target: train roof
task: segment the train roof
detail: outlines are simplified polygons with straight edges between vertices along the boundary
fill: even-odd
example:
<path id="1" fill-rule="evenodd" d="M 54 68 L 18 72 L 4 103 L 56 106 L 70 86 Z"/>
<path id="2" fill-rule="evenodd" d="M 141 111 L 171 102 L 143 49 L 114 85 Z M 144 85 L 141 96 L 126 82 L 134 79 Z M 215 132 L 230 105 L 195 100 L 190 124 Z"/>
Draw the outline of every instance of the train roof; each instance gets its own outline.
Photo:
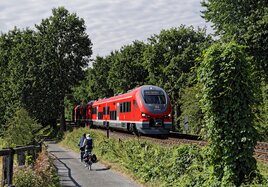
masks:
<path id="1" fill-rule="evenodd" d="M 151 85 L 144 85 L 142 86 L 138 87 L 128 91 L 127 93 L 117 95 L 107 98 L 100 99 L 94 102 L 93 105 L 97 105 L 109 102 L 113 102 L 119 100 L 126 99 L 134 97 L 137 91 L 141 89 L 147 89 L 145 88 L 152 89 L 163 89 L 157 86 Z"/>
<path id="2" fill-rule="evenodd" d="M 135 89 L 134 89 L 128 92 L 123 94 L 119 94 L 112 97 L 100 99 L 96 101 L 95 101 L 93 105 L 98 105 L 104 103 L 115 101 L 119 100 L 126 99 L 134 97 L 135 94 L 140 87 Z"/>

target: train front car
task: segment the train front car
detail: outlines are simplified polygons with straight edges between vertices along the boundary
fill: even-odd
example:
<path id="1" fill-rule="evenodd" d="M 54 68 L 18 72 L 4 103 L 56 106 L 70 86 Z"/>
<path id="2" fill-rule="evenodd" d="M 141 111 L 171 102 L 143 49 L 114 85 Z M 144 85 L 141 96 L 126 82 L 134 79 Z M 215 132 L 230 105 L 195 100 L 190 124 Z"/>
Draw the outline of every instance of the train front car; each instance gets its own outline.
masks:
<path id="1" fill-rule="evenodd" d="M 159 87 L 150 85 L 148 85 L 140 87 L 139 91 L 136 92 L 136 100 L 139 110 L 140 115 L 140 119 L 138 124 L 136 124 L 136 129 L 143 134 L 162 135 L 168 135 L 170 130 L 172 129 L 171 110 L 171 105 L 169 97 L 163 89 Z"/>

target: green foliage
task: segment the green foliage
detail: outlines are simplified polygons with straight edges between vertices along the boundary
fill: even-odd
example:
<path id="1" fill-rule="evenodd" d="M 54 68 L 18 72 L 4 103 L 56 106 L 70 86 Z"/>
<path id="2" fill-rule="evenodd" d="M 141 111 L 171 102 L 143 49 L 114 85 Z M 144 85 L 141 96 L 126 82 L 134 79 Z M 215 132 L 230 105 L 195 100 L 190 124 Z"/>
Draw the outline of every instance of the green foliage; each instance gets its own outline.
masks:
<path id="1" fill-rule="evenodd" d="M 60 94 L 64 94 L 69 92 L 71 87 L 77 84 L 83 77 L 83 73 L 82 68 L 84 68 L 88 65 L 90 57 L 92 53 L 91 46 L 91 42 L 86 33 L 86 28 L 84 20 L 80 18 L 75 14 L 70 14 L 64 7 L 60 7 L 51 11 L 53 15 L 46 19 L 42 20 L 41 25 L 36 25 L 37 31 L 38 42 L 38 46 L 43 49 L 40 55 L 42 55 L 42 65 L 43 69 L 41 69 L 47 73 L 46 78 L 52 79 L 55 85 L 50 86 L 56 86 Z M 55 88 L 52 90 L 55 91 Z"/>
<path id="2" fill-rule="evenodd" d="M 259 162 L 257 163 L 258 169 L 263 177 L 262 179 L 262 183 L 264 184 L 268 184 L 268 165 L 262 162 Z M 256 185 L 257 183 L 258 182 L 260 181 L 253 181 Z"/>
<path id="3" fill-rule="evenodd" d="M 98 145 L 99 144 L 95 141 L 97 140 L 101 141 L 105 136 L 101 134 L 97 134 L 93 132 L 93 130 L 86 128 L 79 128 L 77 129 L 72 129 L 70 133 L 66 133 L 63 135 L 63 139 L 62 139 L 61 143 L 67 145 L 72 149 L 78 151 L 79 151 L 79 146 L 77 146 L 80 140 L 80 139 L 84 133 L 90 133 L 94 141 L 94 145 Z"/>
<path id="4" fill-rule="evenodd" d="M 114 93 L 124 93 L 138 86 L 144 85 L 145 84 L 148 73 L 144 67 L 143 64 L 143 53 L 145 49 L 145 44 L 142 42 L 138 41 L 134 41 L 132 44 L 124 46 L 119 51 L 114 54 L 113 58 L 109 58 L 111 59 L 111 69 L 109 70 L 109 74 L 108 81 L 109 87 L 113 89 Z"/>
<path id="5" fill-rule="evenodd" d="M 64 99 L 65 95 L 71 93 L 71 88 L 79 83 L 84 77 L 83 69 L 88 65 L 90 57 L 92 53 L 91 46 L 91 42 L 86 33 L 86 27 L 84 24 L 84 20 L 80 18 L 75 14 L 71 14 L 63 7 L 52 9 L 52 16 L 43 20 L 40 25 L 36 25 L 36 46 L 38 53 L 38 60 L 33 63 L 29 70 L 33 78 L 29 81 L 29 85 L 26 89 L 28 95 L 25 96 L 25 104 L 27 109 L 33 113 L 36 118 L 41 120 L 42 123 L 46 124 L 60 117 L 63 123 L 64 115 Z"/>
<path id="6" fill-rule="evenodd" d="M 26 165 L 29 166 L 33 164 L 34 162 L 33 155 L 29 154 L 27 154 L 25 160 Z"/>
<path id="7" fill-rule="evenodd" d="M 267 118 L 268 114 L 267 107 L 267 92 L 265 92 L 265 86 L 267 89 L 268 77 L 268 31 L 268 7 L 267 0 L 257 0 L 253 1 L 249 0 L 242 0 L 238 1 L 224 0 L 220 1 L 216 0 L 208 0 L 201 2 L 204 8 L 203 15 L 206 20 L 212 22 L 213 26 L 216 31 L 216 34 L 220 35 L 225 41 L 235 40 L 238 43 L 247 46 L 246 52 L 254 58 L 251 65 L 254 69 L 255 73 L 254 77 L 256 81 L 255 84 L 257 85 L 261 83 L 261 86 L 263 90 L 260 97 L 263 97 L 262 103 L 259 104 L 258 108 L 255 112 L 255 114 L 258 118 L 255 125 L 256 128 L 260 134 L 262 140 L 267 140 Z"/>
<path id="8" fill-rule="evenodd" d="M 70 100 L 69 97 L 65 97 L 64 99 L 65 113 L 65 118 L 69 121 L 73 120 L 73 109 L 75 105 L 75 101 L 71 98 Z"/>
<path id="9" fill-rule="evenodd" d="M 108 82 L 109 71 L 111 67 L 112 59 L 114 58 L 114 54 L 112 52 L 112 54 L 106 57 L 107 58 L 100 57 L 98 56 L 93 64 L 93 68 L 90 72 L 90 76 L 91 80 L 93 80 L 90 84 L 91 98 L 96 100 L 100 98 L 108 97 L 113 95 L 113 90 L 109 87 Z"/>
<path id="10" fill-rule="evenodd" d="M 22 108 L 21 108 L 16 111 L 14 115 L 7 123 L 8 128 L 5 132 L 4 139 L 6 142 L 8 147 L 13 144 L 18 145 L 26 145 L 32 142 L 36 136 L 37 130 L 40 129 L 41 125 L 37 123 L 36 119 L 31 118 L 26 110 Z"/>
<path id="11" fill-rule="evenodd" d="M 39 180 L 41 179 L 37 177 L 36 178 L 34 171 L 29 168 L 26 170 L 20 170 L 16 173 L 16 177 L 14 179 L 14 184 L 19 187 L 39 187 L 40 185 Z"/>
<path id="12" fill-rule="evenodd" d="M 217 43 L 208 48 L 204 54 L 202 62 L 199 71 L 199 78 L 202 85 L 202 106 L 205 113 L 205 119 L 208 131 L 208 138 L 210 145 L 209 155 L 212 167 L 212 177 L 221 182 L 223 186 L 231 184 L 238 185 L 252 181 L 256 174 L 256 161 L 253 157 L 253 152 L 257 139 L 257 135 L 253 125 L 254 116 L 253 115 L 253 107 L 256 101 L 254 97 L 254 87 L 251 76 L 251 72 L 249 64 L 249 59 L 246 58 L 244 47 L 238 45 L 234 42 L 228 43 Z"/>
<path id="13" fill-rule="evenodd" d="M 13 182 L 16 187 L 59 187 L 60 185 L 56 170 L 53 165 L 53 160 L 48 157 L 47 153 L 43 152 L 39 155 L 39 156 L 35 164 L 34 168 L 30 167 L 16 168 L 14 174 L 14 180 Z"/>
<path id="14" fill-rule="evenodd" d="M 212 22 L 214 28 L 220 36 L 222 36 L 229 41 L 233 39 L 239 43 L 248 46 L 248 51 L 254 58 L 255 65 L 257 66 L 259 71 L 260 71 L 264 74 L 261 76 L 266 78 L 266 84 L 268 80 L 268 42 L 268 35 L 267 31 L 268 27 L 268 5 L 266 0 L 254 0 L 256 1 L 246 0 L 235 1 L 229 0 L 224 0 L 220 1 L 216 0 L 208 0 L 201 3 L 206 8 L 203 12 L 204 18 L 208 21 Z"/>
<path id="15" fill-rule="evenodd" d="M 212 40 L 210 36 L 206 36 L 206 30 L 198 28 L 196 31 L 193 27 L 186 27 L 182 25 L 180 27 L 167 30 L 162 30 L 159 35 L 154 35 L 148 39 L 149 43 L 146 48 L 144 56 L 145 62 L 145 67 L 149 73 L 148 80 L 149 84 L 154 84 L 159 86 L 165 89 L 170 97 L 174 112 L 175 112 L 175 124 L 178 125 L 179 123 L 179 117 L 181 114 L 180 106 L 181 104 L 181 95 L 182 89 L 188 86 L 189 82 L 189 78 L 195 76 L 195 72 L 190 70 L 197 65 L 196 58 L 200 56 L 203 49 L 209 45 Z"/>
<path id="16" fill-rule="evenodd" d="M 80 80 L 84 78 L 84 73 L 83 68 L 87 67 L 92 52 L 91 47 L 92 44 L 86 33 L 86 27 L 83 19 L 78 18 L 76 14 L 70 14 L 63 6 L 52 10 L 53 15 L 46 19 L 42 20 L 41 24 L 36 26 L 36 31 L 28 29 L 22 31 L 16 28 L 6 34 L 1 34 L 0 41 L 0 77 L 1 81 L 0 86 L 0 135 L 3 135 L 3 125 L 14 114 L 16 107 L 23 107 L 42 124 L 55 124 L 57 118 L 64 119 L 64 95 L 71 93 L 71 88 L 79 83 Z"/>
<path id="17" fill-rule="evenodd" d="M 108 161 L 111 164 L 115 164 L 121 166 L 122 170 L 128 173 L 141 182 L 151 186 L 156 186 L 169 187 L 173 186 L 188 187 L 209 187 L 213 186 L 216 187 L 221 186 L 221 181 L 210 177 L 211 167 L 208 162 L 207 158 L 207 154 L 209 147 L 200 148 L 196 146 L 192 145 L 168 146 L 161 146 L 152 142 L 144 141 L 137 139 L 125 140 L 121 140 L 111 137 L 107 140 L 105 133 L 86 128 L 80 128 L 64 134 L 64 140 L 60 143 L 70 148 L 78 152 L 79 152 L 79 148 L 77 144 L 83 133 L 87 133 L 90 132 L 93 137 L 95 146 L 93 151 L 100 160 Z M 259 167 L 264 175 L 263 180 L 257 180 L 253 181 L 252 186 L 257 185 L 266 184 L 267 179 L 267 169 L 266 165 L 260 165 Z M 248 183 L 247 186 L 251 186 Z"/>
<path id="18" fill-rule="evenodd" d="M 93 151 L 99 157 L 97 158 L 107 160 L 110 162 L 119 164 L 125 168 L 142 182 L 149 183 L 155 186 L 178 186 L 180 180 L 180 176 L 185 175 L 193 171 L 198 171 L 202 172 L 202 167 L 196 167 L 196 165 L 200 165 L 203 159 L 200 153 L 200 149 L 195 146 L 189 145 L 170 147 L 164 147 L 144 141 L 130 140 L 119 141 L 113 138 L 106 139 L 105 134 L 83 128 L 85 129 L 78 129 L 66 134 L 62 143 L 77 151 L 79 150 L 77 144 L 82 134 L 90 131 L 90 132 L 93 137 L 95 147 Z"/>
<path id="19" fill-rule="evenodd" d="M 199 99 L 200 101 L 200 96 L 199 92 L 201 87 L 200 84 L 196 84 L 191 87 L 187 87 L 183 89 L 182 88 L 181 105 L 181 110 L 182 112 L 180 118 L 180 126 L 185 132 L 184 123 L 186 115 L 188 118 L 188 128 L 189 128 L 187 133 L 192 134 L 201 135 L 205 133 L 204 130 L 204 114 L 203 114 L 201 109 Z"/>
<path id="20" fill-rule="evenodd" d="M 260 140 L 264 141 L 268 141 L 268 85 L 264 83 L 263 83 L 261 88 L 262 94 L 262 101 L 260 105 L 258 107 L 259 113 L 256 113 L 259 117 L 256 122 L 255 127 L 257 128 L 258 132 L 261 136 Z"/>
<path id="21" fill-rule="evenodd" d="M 29 30 L 20 30 L 16 28 L 10 31 L 6 34 L 1 34 L 0 41 L 0 56 L 1 60 L 0 69 L 0 77 L 1 81 L 0 86 L 0 120 L 1 128 L 5 124 L 8 119 L 14 114 L 16 108 L 22 106 L 22 102 L 24 93 L 23 90 L 27 85 L 25 81 L 28 77 L 27 69 L 28 65 L 31 61 L 36 56 L 34 51 L 33 42 L 33 31 Z M 4 129 L 2 128 L 2 133 Z"/>

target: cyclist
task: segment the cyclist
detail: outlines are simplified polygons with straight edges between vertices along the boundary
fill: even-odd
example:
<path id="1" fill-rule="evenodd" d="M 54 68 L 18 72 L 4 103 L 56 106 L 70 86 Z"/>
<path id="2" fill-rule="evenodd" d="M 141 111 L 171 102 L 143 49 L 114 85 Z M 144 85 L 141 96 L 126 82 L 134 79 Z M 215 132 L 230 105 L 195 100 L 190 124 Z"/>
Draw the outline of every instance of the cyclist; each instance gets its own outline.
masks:
<path id="1" fill-rule="evenodd" d="M 83 157 L 85 153 L 85 148 L 83 144 L 86 138 L 86 134 L 84 133 L 80 139 L 78 145 L 80 148 L 80 157 L 82 163 L 83 161 Z"/>
<path id="2" fill-rule="evenodd" d="M 86 137 L 86 138 L 83 143 L 83 147 L 85 148 L 85 152 L 83 157 L 85 162 L 87 162 L 85 163 L 91 165 L 91 163 L 88 163 L 89 161 L 92 162 L 88 159 L 91 159 L 92 154 L 90 153 L 92 153 L 93 145 L 93 140 L 90 135 L 91 134 L 87 134 Z"/>

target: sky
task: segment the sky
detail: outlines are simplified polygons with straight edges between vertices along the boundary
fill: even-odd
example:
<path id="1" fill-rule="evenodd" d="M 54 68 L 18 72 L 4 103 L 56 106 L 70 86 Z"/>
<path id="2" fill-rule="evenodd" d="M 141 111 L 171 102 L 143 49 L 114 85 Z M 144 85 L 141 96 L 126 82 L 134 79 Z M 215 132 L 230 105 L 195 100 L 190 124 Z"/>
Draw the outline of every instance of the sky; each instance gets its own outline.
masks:
<path id="1" fill-rule="evenodd" d="M 63 5 L 70 13 L 76 13 L 78 17 L 83 18 L 87 29 L 87 33 L 93 44 L 93 58 L 97 56 L 104 56 L 108 55 L 113 51 L 118 50 L 125 45 L 131 44 L 133 41 L 137 40 L 146 42 L 149 37 L 155 34 L 159 34 L 161 30 L 173 28 L 182 25 L 198 27 L 202 28 L 206 27 L 208 32 L 211 33 L 212 31 L 210 24 L 205 22 L 201 15 L 202 8 L 200 4 L 200 0 L 0 0 L 0 33 L 6 33 L 15 27 L 22 29 L 29 28 L 34 29 L 35 24 L 40 24 L 42 19 L 45 19 L 52 15 L 52 9 Z"/>

